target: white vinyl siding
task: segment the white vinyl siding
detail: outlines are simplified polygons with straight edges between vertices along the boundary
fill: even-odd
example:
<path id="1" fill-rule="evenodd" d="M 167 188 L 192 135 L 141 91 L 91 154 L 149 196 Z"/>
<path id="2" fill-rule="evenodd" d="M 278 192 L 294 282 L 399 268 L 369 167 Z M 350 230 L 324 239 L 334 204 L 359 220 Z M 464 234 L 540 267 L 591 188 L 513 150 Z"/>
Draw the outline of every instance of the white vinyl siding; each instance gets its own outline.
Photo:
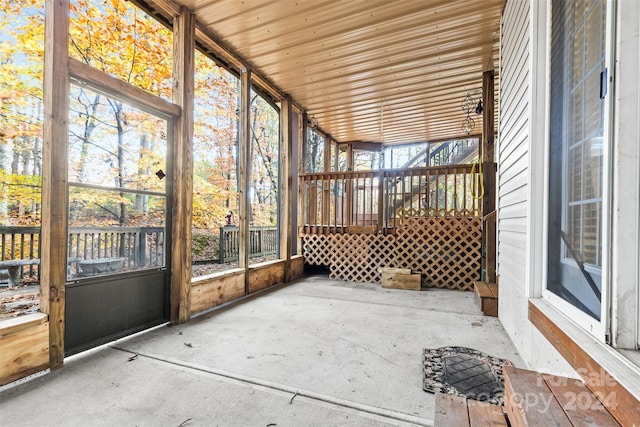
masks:
<path id="1" fill-rule="evenodd" d="M 530 106 L 530 2 L 526 0 L 510 0 L 506 2 L 502 26 L 501 67 L 500 72 L 501 92 L 499 123 L 499 134 L 497 150 L 498 158 L 498 217 L 497 260 L 500 290 L 499 313 L 501 321 L 525 361 L 529 363 L 533 355 L 531 347 L 532 328 L 527 319 L 527 302 L 529 297 L 526 286 L 527 279 L 528 245 L 527 227 L 529 207 L 528 202 L 529 182 Z"/>
<path id="2" fill-rule="evenodd" d="M 502 40 L 502 67 L 500 71 L 501 85 L 500 125 L 498 153 L 499 173 L 498 222 L 498 272 L 500 276 L 500 284 L 506 287 L 512 281 L 523 283 L 525 276 L 524 268 L 526 262 L 527 180 L 529 133 L 528 91 L 529 69 L 529 1 L 507 1 L 503 17 Z"/>

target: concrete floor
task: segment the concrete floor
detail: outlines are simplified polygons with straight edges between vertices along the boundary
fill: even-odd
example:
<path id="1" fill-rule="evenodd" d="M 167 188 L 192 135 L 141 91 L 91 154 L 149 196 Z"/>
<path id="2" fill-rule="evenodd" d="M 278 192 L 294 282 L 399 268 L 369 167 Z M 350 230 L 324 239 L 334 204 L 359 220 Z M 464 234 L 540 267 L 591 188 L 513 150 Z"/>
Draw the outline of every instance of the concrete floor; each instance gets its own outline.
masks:
<path id="1" fill-rule="evenodd" d="M 515 366 L 525 367 L 497 318 L 482 316 L 473 293 L 432 289 L 420 292 L 382 289 L 379 285 L 350 283 L 331 280 L 323 276 L 312 276 L 203 315 L 184 325 L 157 328 L 68 359 L 62 369 L 0 393 L 0 425 L 53 426 L 278 426 L 334 426 L 433 425 L 434 395 L 422 391 L 422 349 L 453 345 L 470 347 L 512 361 Z"/>

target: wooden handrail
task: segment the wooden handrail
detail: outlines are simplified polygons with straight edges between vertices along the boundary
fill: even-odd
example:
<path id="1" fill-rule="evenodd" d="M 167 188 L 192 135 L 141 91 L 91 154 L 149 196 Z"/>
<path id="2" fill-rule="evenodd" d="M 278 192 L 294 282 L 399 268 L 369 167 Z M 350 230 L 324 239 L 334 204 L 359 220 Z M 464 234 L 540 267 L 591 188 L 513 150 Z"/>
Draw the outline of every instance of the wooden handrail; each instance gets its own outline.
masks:
<path id="1" fill-rule="evenodd" d="M 304 233 L 347 233 L 351 232 L 384 233 L 398 226 L 399 222 L 403 217 L 419 215 L 444 216 L 480 216 L 480 202 L 472 197 L 473 191 L 478 184 L 478 174 L 473 173 L 473 165 L 466 164 L 398 169 L 384 169 L 372 171 L 314 172 L 299 175 L 299 184 L 304 205 L 304 219 L 301 230 Z"/>

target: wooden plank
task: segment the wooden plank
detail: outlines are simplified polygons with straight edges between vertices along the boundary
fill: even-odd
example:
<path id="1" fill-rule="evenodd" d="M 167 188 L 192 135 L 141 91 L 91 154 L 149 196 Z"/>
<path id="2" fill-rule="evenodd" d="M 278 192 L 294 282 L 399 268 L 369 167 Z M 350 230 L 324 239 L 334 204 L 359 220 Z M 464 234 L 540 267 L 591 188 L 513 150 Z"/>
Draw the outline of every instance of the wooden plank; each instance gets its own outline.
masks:
<path id="1" fill-rule="evenodd" d="M 69 25 L 68 21 L 69 7 L 69 0 L 47 0 L 45 10 L 44 96 L 43 156 L 42 161 L 42 215 L 40 248 L 41 254 L 40 277 L 40 310 L 49 315 L 49 355 L 51 368 L 57 368 L 63 364 L 64 352 L 66 263 L 68 202 L 67 187 L 68 174 L 69 98 Z"/>
<path id="2" fill-rule="evenodd" d="M 377 230 L 377 226 L 351 225 L 347 227 L 347 233 L 352 234 L 376 234 Z"/>
<path id="3" fill-rule="evenodd" d="M 0 353 L 0 386 L 11 382 L 47 368 L 50 362 L 49 337 L 49 322 L 42 322 L 39 321 L 34 324 L 29 321 L 29 327 L 7 334 L 0 330 L 0 347 L 2 350 Z"/>
<path id="4" fill-rule="evenodd" d="M 262 289 L 284 282 L 285 274 L 285 261 L 268 261 L 263 263 L 252 265 L 249 269 L 249 293 L 252 293 Z"/>
<path id="5" fill-rule="evenodd" d="M 306 138 L 306 113 L 298 114 L 297 121 L 298 125 L 297 150 L 297 172 L 298 178 L 297 193 L 297 197 L 296 201 L 297 205 L 297 225 L 299 230 L 304 227 L 305 221 L 305 182 L 307 181 L 299 176 L 304 172 L 304 150 Z M 297 247 L 296 254 L 301 255 L 303 250 L 300 238 L 297 242 Z"/>
<path id="6" fill-rule="evenodd" d="M 476 292 L 477 295 L 481 298 L 495 298 L 495 297 L 487 283 L 485 282 L 476 281 L 475 283 L 474 281 L 474 288 Z"/>
<path id="7" fill-rule="evenodd" d="M 440 393 L 437 393 L 435 397 L 435 412 L 434 427 L 470 427 L 469 415 L 468 412 L 466 399 L 463 397 Z"/>
<path id="8" fill-rule="evenodd" d="M 296 255 L 292 257 L 289 267 L 290 271 L 290 275 L 289 280 L 293 280 L 303 276 L 304 274 L 304 257 L 301 255 Z"/>
<path id="9" fill-rule="evenodd" d="M 192 283 L 191 300 L 190 307 L 192 315 L 230 301 L 241 297 L 245 295 L 245 271 L 238 269 L 236 270 L 217 274 L 207 277 L 197 279 Z"/>
<path id="10" fill-rule="evenodd" d="M 289 261 L 291 257 L 292 240 L 292 207 L 293 199 L 291 191 L 293 182 L 292 167 L 292 137 L 291 118 L 292 112 L 290 98 L 286 98 L 281 101 L 280 116 L 280 130 L 281 140 L 279 156 L 279 164 L 280 186 L 278 193 L 280 199 L 279 214 L 279 258 Z"/>
<path id="11" fill-rule="evenodd" d="M 606 427 L 610 426 L 615 427 L 620 426 L 613 417 L 604 407 L 595 395 L 591 392 L 581 380 L 544 374 L 542 376 L 559 403 L 574 426 L 593 426 Z"/>
<path id="12" fill-rule="evenodd" d="M 195 18 L 188 8 L 182 7 L 179 15 L 174 20 L 173 102 L 182 108 L 182 115 L 173 121 L 173 129 L 174 137 L 172 151 L 172 219 L 170 287 L 170 321 L 175 324 L 186 322 L 191 318 L 190 302 L 191 278 L 191 266 L 193 169 L 193 142 L 194 66 L 195 44 Z"/>
<path id="13" fill-rule="evenodd" d="M 421 290 L 421 274 L 404 274 L 388 273 L 384 272 L 380 275 L 382 276 L 381 282 L 383 288 L 403 289 L 408 290 Z"/>
<path id="14" fill-rule="evenodd" d="M 532 371 L 507 366 L 503 367 L 505 392 L 505 406 L 511 426 L 516 427 L 524 426 L 537 427 L 546 427 L 550 426 L 563 427 L 572 427 L 571 423 L 558 402 L 547 386 L 539 373 Z"/>
<path id="15" fill-rule="evenodd" d="M 483 158 L 481 159 L 483 168 L 484 196 L 482 200 L 482 214 L 485 215 L 495 210 L 496 186 L 496 176 L 494 162 L 494 129 L 495 125 L 494 114 L 494 70 L 484 71 L 482 78 L 483 84 L 483 105 L 482 146 Z M 495 265 L 486 267 L 495 269 Z"/>
<path id="16" fill-rule="evenodd" d="M 380 273 L 385 274 L 383 273 L 394 274 L 401 274 L 410 275 L 411 273 L 411 269 L 407 268 L 397 268 L 384 267 L 380 268 Z"/>
<path id="17" fill-rule="evenodd" d="M 241 87 L 240 94 L 239 143 L 238 149 L 239 211 L 239 267 L 246 270 L 249 265 L 249 228 L 250 196 L 249 192 L 251 156 L 250 141 L 251 130 L 250 119 L 251 89 L 251 71 L 245 68 L 241 69 L 240 83 Z M 245 276 L 245 293 L 249 293 L 248 273 Z"/>
<path id="18" fill-rule="evenodd" d="M 507 422 L 506 417 L 502 406 L 495 405 L 480 401 L 469 399 L 467 403 L 470 423 L 470 427 L 507 427 Z"/>
<path id="19" fill-rule="evenodd" d="M 493 297 L 497 299 L 499 295 L 498 286 L 498 284 L 496 283 L 487 282 L 487 286 Z"/>
<path id="20" fill-rule="evenodd" d="M 624 386 L 614 379 L 612 375 L 585 350 L 585 342 L 582 346 L 570 338 L 568 334 L 559 327 L 530 300 L 528 318 L 533 324 L 579 374 L 587 386 L 595 395 L 600 396 L 600 400 L 607 409 L 621 425 L 632 425 L 640 420 L 640 402 Z M 613 364 L 620 363 L 616 360 L 608 360 Z"/>
<path id="21" fill-rule="evenodd" d="M 176 117 L 181 114 L 180 104 L 169 102 L 140 88 L 92 67 L 73 58 L 69 58 L 69 68 L 70 76 L 76 85 L 83 86 L 88 86 L 93 90 L 105 94 L 110 97 L 114 97 L 114 94 L 124 94 L 129 103 L 133 104 L 144 111 L 155 114 L 159 113 L 167 118 Z M 174 60 L 174 67 L 178 65 Z"/>
<path id="22" fill-rule="evenodd" d="M 14 334 L 34 327 L 46 323 L 48 320 L 48 316 L 43 313 L 34 313 L 4 320 L 0 324 L 0 339 L 8 335 Z"/>

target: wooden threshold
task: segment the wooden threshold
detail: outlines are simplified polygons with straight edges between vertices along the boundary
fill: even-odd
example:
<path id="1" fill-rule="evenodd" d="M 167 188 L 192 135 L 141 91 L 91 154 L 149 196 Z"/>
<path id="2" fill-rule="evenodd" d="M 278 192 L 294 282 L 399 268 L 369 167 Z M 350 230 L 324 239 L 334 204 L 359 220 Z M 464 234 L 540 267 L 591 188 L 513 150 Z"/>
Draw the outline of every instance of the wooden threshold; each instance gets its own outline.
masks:
<path id="1" fill-rule="evenodd" d="M 529 299 L 528 318 L 545 337 L 579 374 L 591 392 L 598 396 L 602 403 L 621 425 L 627 426 L 638 425 L 640 418 L 640 367 L 634 366 L 614 349 L 598 341 L 561 314 L 547 302 L 541 299 Z"/>

